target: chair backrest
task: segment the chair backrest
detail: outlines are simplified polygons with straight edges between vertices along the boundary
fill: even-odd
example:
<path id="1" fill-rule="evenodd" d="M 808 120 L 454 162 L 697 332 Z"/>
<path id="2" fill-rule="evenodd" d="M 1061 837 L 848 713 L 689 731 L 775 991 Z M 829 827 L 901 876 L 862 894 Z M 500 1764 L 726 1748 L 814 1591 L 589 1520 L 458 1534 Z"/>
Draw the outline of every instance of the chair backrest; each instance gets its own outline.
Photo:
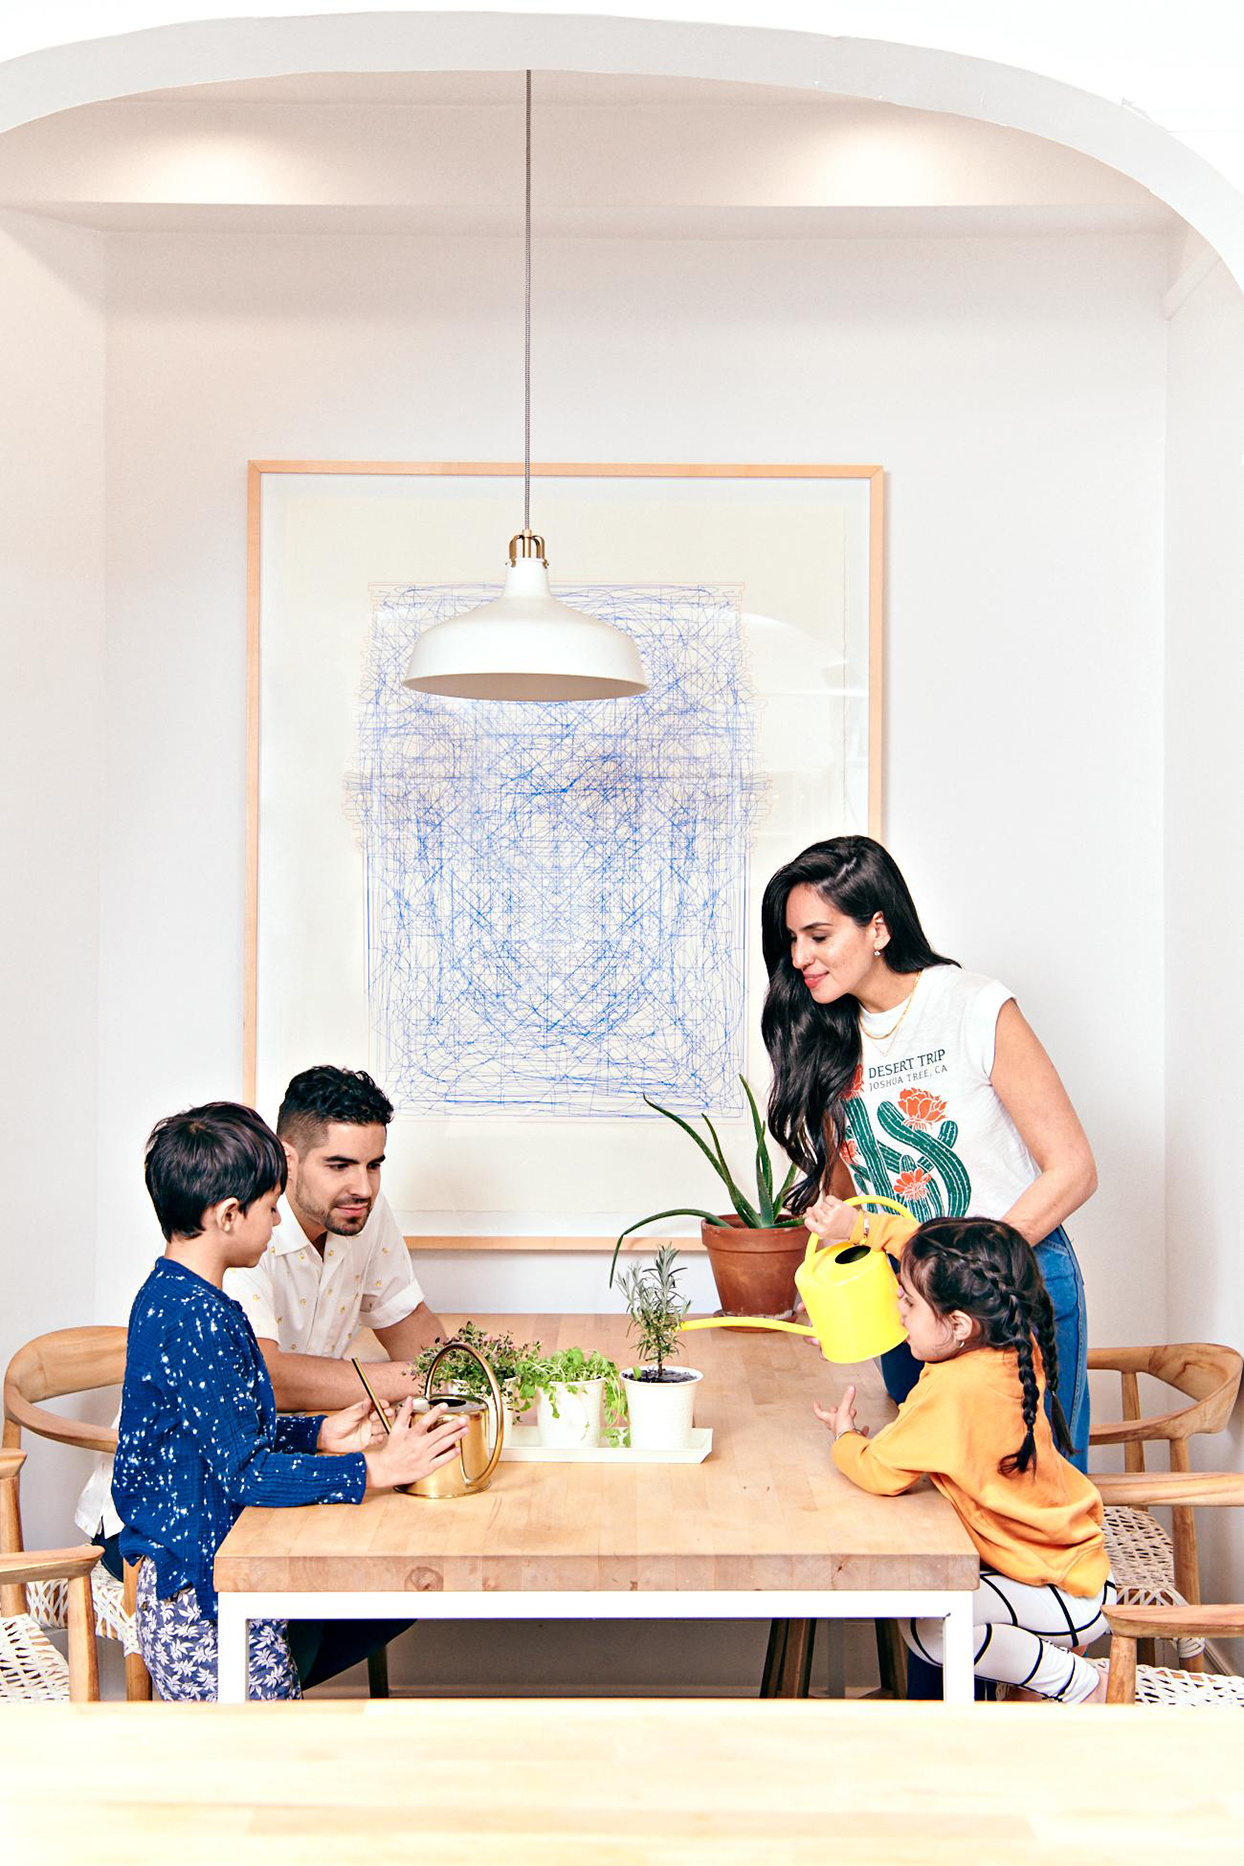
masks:
<path id="1" fill-rule="evenodd" d="M 1244 1370 L 1244 1359 L 1235 1349 L 1211 1343 L 1177 1343 L 1119 1349 L 1089 1350 L 1088 1369 L 1118 1371 L 1122 1377 L 1123 1420 L 1096 1423 L 1091 1426 L 1090 1441 L 1093 1445 L 1109 1444 L 1140 1445 L 1143 1441 L 1161 1440 L 1176 1443 L 1195 1435 L 1222 1431 L 1233 1410 Z M 1137 1376 L 1148 1375 L 1190 1398 L 1192 1404 L 1163 1413 L 1141 1416 Z"/>
<path id="2" fill-rule="evenodd" d="M 110 1453 L 116 1450 L 116 1432 L 113 1428 L 67 1419 L 40 1404 L 45 1400 L 121 1385 L 124 1376 L 126 1329 L 118 1326 L 89 1326 L 52 1332 L 30 1340 L 13 1355 L 5 1375 L 3 1392 L 6 1446 L 18 1446 L 23 1429 L 44 1438 L 92 1451 Z"/>

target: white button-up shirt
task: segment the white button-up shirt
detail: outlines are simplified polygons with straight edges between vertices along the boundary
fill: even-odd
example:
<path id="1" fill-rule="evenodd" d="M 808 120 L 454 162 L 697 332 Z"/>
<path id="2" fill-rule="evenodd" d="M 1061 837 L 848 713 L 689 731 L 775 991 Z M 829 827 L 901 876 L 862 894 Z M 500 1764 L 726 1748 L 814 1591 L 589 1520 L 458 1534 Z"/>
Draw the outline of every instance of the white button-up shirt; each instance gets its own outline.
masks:
<path id="1" fill-rule="evenodd" d="M 284 1199 L 281 1203 L 281 1220 L 258 1266 L 226 1272 L 224 1290 L 241 1303 L 258 1338 L 275 1340 L 282 1351 L 342 1359 L 361 1326 L 374 1329 L 392 1326 L 413 1312 L 424 1298 L 402 1234 L 385 1198 L 378 1196 L 366 1224 L 355 1237 L 325 1236 L 323 1256 L 308 1239 Z M 113 1505 L 111 1492 L 113 1459 L 101 1458 L 78 1501 L 74 1521 L 91 1538 L 102 1524 L 105 1536 L 117 1535 L 122 1525 Z"/>
<path id="2" fill-rule="evenodd" d="M 321 1256 L 283 1200 L 282 1220 L 256 1267 L 230 1270 L 225 1274 L 224 1291 L 241 1303 L 258 1338 L 276 1341 L 281 1351 L 342 1359 L 360 1328 L 382 1329 L 396 1324 L 413 1312 L 424 1296 L 412 1267 L 410 1254 L 387 1201 L 379 1195 L 363 1229 L 354 1238 L 327 1234 Z"/>

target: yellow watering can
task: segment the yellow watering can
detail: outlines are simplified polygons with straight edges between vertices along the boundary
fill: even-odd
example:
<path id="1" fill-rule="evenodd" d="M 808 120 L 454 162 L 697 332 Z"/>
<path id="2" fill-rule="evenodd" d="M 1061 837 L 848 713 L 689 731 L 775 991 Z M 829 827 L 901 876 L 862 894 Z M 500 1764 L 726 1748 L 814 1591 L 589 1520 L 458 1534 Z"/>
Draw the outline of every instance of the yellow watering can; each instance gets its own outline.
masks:
<path id="1" fill-rule="evenodd" d="M 816 1234 L 810 1234 L 804 1261 L 795 1272 L 796 1287 L 810 1318 L 810 1326 L 761 1317 L 711 1317 L 683 1323 L 683 1331 L 721 1327 L 737 1327 L 779 1330 L 818 1338 L 824 1358 L 832 1362 L 850 1364 L 874 1358 L 906 1339 L 897 1308 L 898 1283 L 885 1252 L 868 1246 L 855 1236 L 847 1242 L 822 1247 Z M 910 1218 L 907 1208 L 894 1199 L 856 1197 L 843 1202 L 852 1206 L 878 1205 Z"/>

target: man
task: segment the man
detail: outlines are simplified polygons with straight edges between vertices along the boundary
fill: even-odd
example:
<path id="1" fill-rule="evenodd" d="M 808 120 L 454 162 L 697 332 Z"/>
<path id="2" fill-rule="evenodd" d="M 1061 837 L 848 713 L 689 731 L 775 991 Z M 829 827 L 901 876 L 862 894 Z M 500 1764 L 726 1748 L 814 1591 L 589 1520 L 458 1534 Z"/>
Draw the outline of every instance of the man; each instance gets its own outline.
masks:
<path id="1" fill-rule="evenodd" d="M 378 1398 L 395 1404 L 416 1391 L 409 1363 L 444 1330 L 425 1302 L 400 1230 L 379 1187 L 392 1104 L 369 1075 L 324 1065 L 304 1071 L 289 1083 L 275 1123 L 290 1169 L 282 1223 L 256 1268 L 229 1272 L 224 1287 L 246 1311 L 267 1363 L 279 1410 L 320 1412 L 351 1404 L 358 1398 L 359 1381 L 345 1356 L 360 1327 L 371 1328 L 389 1358 L 368 1370 Z"/>
<path id="2" fill-rule="evenodd" d="M 290 1168 L 279 1228 L 256 1268 L 229 1272 L 224 1287 L 242 1305 L 254 1329 L 270 1373 L 279 1410 L 331 1411 L 356 1402 L 360 1385 L 345 1356 L 360 1327 L 371 1327 L 391 1360 L 373 1364 L 368 1374 L 380 1400 L 395 1404 L 416 1390 L 409 1362 L 444 1330 L 425 1303 L 400 1230 L 378 1186 L 392 1104 L 368 1074 L 324 1065 L 303 1072 L 290 1081 L 278 1115 L 277 1130 Z M 120 1579 L 120 1519 L 111 1501 L 112 1459 L 101 1459 L 78 1501 L 75 1520 L 86 1535 L 104 1546 L 103 1565 Z"/>

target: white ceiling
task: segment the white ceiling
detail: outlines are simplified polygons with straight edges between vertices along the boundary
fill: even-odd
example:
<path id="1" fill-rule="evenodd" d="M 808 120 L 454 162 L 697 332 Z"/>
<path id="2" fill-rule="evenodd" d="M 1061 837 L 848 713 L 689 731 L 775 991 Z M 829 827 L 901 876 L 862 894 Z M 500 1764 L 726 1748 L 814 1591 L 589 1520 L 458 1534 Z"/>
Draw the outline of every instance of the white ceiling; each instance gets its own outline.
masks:
<path id="1" fill-rule="evenodd" d="M 810 92 L 682 79 L 540 72 L 534 82 L 535 222 L 537 233 L 570 238 L 773 239 L 1166 233 L 1183 223 L 1136 182 L 1059 145 L 977 121 Z M 63 112 L 0 135 L 0 205 L 106 230 L 367 232 L 506 237 L 522 229 L 523 73 L 445 73 L 302 75 L 157 92 Z"/>
<path id="2" fill-rule="evenodd" d="M 523 72 L 506 73 L 486 72 L 316 73 L 196 86 L 143 93 L 143 101 L 192 103 L 428 105 L 512 104 L 523 100 Z M 735 105 L 789 103 L 808 104 L 808 91 L 685 78 L 541 71 L 533 76 L 533 105 Z M 856 100 L 824 96 L 821 101 L 849 109 Z"/>

